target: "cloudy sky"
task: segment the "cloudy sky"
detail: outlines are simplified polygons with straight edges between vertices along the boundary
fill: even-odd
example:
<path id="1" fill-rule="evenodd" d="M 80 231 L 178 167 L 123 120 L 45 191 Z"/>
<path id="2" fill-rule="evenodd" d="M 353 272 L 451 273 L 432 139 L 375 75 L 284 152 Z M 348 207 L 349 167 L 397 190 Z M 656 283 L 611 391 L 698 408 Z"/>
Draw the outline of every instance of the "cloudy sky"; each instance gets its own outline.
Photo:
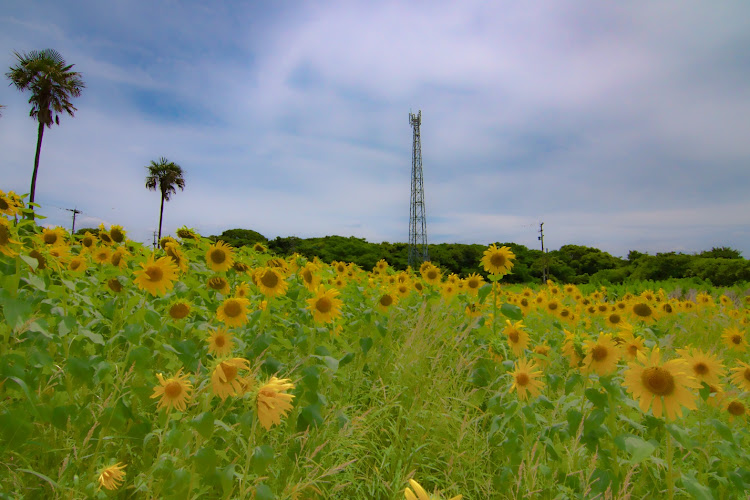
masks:
<path id="1" fill-rule="evenodd" d="M 81 210 L 76 227 L 122 224 L 134 240 L 149 242 L 158 223 L 160 196 L 145 189 L 146 164 L 163 156 L 183 167 L 187 186 L 165 206 L 164 233 L 186 224 L 209 236 L 236 227 L 253 229 L 269 237 L 351 235 L 374 241 L 408 241 L 412 132 L 407 115 L 420 109 L 428 242 L 486 243 L 510 240 L 536 249 L 539 223 L 544 221 L 545 241 L 552 250 L 568 243 L 595 246 L 620 257 L 630 250 L 698 252 L 716 246 L 732 246 L 750 258 L 750 2 L 634 1 L 630 2 L 342 1 L 303 2 L 7 0 L 0 14 L 0 62 L 4 73 L 16 62 L 12 53 L 54 48 L 82 74 L 87 89 L 74 103 L 78 112 L 45 132 L 36 195 L 49 224 L 70 228 L 72 207 Z M 29 117 L 28 96 L 7 85 L 0 85 L 0 189 L 28 193 L 36 143 L 36 125 Z"/>

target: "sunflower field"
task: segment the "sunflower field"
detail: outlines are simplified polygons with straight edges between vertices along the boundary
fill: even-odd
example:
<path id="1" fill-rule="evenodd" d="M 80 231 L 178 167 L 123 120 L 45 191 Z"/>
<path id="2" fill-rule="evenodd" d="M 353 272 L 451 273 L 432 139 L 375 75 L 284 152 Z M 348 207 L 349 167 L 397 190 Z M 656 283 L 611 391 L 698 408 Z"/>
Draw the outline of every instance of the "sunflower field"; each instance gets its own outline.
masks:
<path id="1" fill-rule="evenodd" d="M 370 270 L 349 263 L 270 255 L 261 245 L 238 248 L 208 240 L 185 226 L 154 249 L 128 240 L 124 227 L 101 227 L 98 235 L 73 236 L 61 228 L 43 228 L 27 218 L 21 198 L 0 191 L 0 498 L 209 498 L 302 499 L 687 498 L 714 499 L 747 498 L 750 491 L 750 439 L 747 420 L 750 371 L 747 334 L 750 302 L 743 287 L 682 292 L 645 284 L 640 288 L 586 289 L 554 283 L 527 288 L 503 285 L 503 276 L 512 272 L 514 255 L 507 247 L 488 246 L 481 263 L 487 275 L 451 276 L 427 262 L 418 269 L 393 270 L 384 259 Z"/>

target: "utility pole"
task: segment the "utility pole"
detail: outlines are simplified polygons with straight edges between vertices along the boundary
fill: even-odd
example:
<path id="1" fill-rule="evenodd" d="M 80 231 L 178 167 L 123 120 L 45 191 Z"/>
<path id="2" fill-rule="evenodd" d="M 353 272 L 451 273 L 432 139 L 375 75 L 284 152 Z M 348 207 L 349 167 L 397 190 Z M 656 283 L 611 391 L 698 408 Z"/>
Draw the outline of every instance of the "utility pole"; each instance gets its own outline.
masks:
<path id="1" fill-rule="evenodd" d="M 429 261 L 426 231 L 425 211 L 423 181 L 420 124 L 421 126 L 421 109 L 417 115 L 409 112 L 409 120 L 413 133 L 410 212 L 409 227 L 409 243 L 408 264 L 413 267 L 417 267 L 422 261 Z"/>
<path id="2" fill-rule="evenodd" d="M 542 272 L 543 284 L 546 284 L 548 277 L 548 269 L 546 257 L 546 253 L 544 245 L 544 237 L 543 228 L 544 222 L 540 223 L 539 231 L 540 237 L 539 235 L 538 239 L 541 243 L 541 250 L 543 254 L 542 259 L 543 264 L 542 268 Z"/>
<path id="3" fill-rule="evenodd" d="M 158 231 L 154 230 L 153 235 L 153 245 L 154 249 L 156 249 L 157 243 L 157 232 Z"/>
<path id="4" fill-rule="evenodd" d="M 77 210 L 77 208 L 73 208 L 75 209 L 65 209 L 68 211 L 72 212 L 72 226 L 71 235 L 75 235 L 75 225 L 76 215 L 82 213 L 81 211 Z"/>

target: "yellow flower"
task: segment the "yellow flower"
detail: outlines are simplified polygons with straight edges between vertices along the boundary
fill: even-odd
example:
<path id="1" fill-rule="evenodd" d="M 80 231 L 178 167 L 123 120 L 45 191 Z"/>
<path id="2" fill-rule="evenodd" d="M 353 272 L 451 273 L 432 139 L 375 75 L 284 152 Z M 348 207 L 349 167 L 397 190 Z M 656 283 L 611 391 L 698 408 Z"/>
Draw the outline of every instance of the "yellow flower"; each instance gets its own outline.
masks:
<path id="1" fill-rule="evenodd" d="M 586 373 L 595 372 L 602 377 L 611 374 L 617 369 L 617 365 L 620 355 L 611 334 L 600 334 L 597 341 L 589 340 L 584 343 L 584 352 L 586 355 L 583 360 L 582 372 Z"/>
<path id="2" fill-rule="evenodd" d="M 165 251 L 166 255 L 170 257 L 179 269 L 183 273 L 187 271 L 187 266 L 188 262 L 176 241 L 168 241 L 165 245 Z"/>
<path id="3" fill-rule="evenodd" d="M 235 396 L 239 394 L 243 394 L 252 387 L 252 381 L 247 378 L 239 376 L 239 370 L 249 371 L 249 361 L 243 358 L 233 358 L 219 362 L 213 371 L 211 378 L 213 392 L 224 401 L 229 396 Z"/>
<path id="4" fill-rule="evenodd" d="M 11 248 L 11 245 L 15 245 L 20 244 L 20 242 L 12 239 L 12 236 L 8 220 L 4 217 L 0 217 L 0 253 L 1 253 L 10 257 L 14 257 L 19 253 Z"/>
<path id="5" fill-rule="evenodd" d="M 442 278 L 442 274 L 439 268 L 433 265 L 428 262 L 425 263 L 429 266 L 423 266 L 425 271 L 422 271 L 422 267 L 420 268 L 420 272 L 423 279 L 428 283 L 432 285 L 436 285 L 440 283 Z"/>
<path id="6" fill-rule="evenodd" d="M 519 399 L 526 400 L 529 396 L 536 397 L 540 395 L 543 388 L 544 384 L 540 379 L 542 375 L 542 371 L 537 369 L 537 366 L 534 361 L 528 361 L 525 359 L 519 359 L 515 365 L 515 370 L 511 374 L 513 381 L 510 391 L 517 390 Z"/>
<path id="7" fill-rule="evenodd" d="M 674 420 L 682 415 L 682 407 L 696 410 L 695 395 L 690 389 L 697 389 L 701 386 L 689 373 L 689 367 L 683 359 L 675 359 L 662 363 L 659 348 L 654 348 L 649 356 L 643 353 L 639 353 L 637 362 L 630 362 L 624 376 L 624 385 L 633 398 L 639 401 L 640 410 L 645 413 L 653 405 L 653 415 L 659 419 L 665 409 L 667 420 Z"/>
<path id="8" fill-rule="evenodd" d="M 397 301 L 397 299 L 392 293 L 386 292 L 381 295 L 378 299 L 377 307 L 380 311 L 384 313 L 388 311 L 390 307 L 394 305 Z"/>
<path id="9" fill-rule="evenodd" d="M 0 190 L 0 214 L 8 215 L 12 217 L 19 214 L 19 207 L 16 203 L 13 197 L 11 192 L 7 194 Z"/>
<path id="10" fill-rule="evenodd" d="M 226 271 L 232 267 L 234 260 L 234 253 L 232 247 L 221 241 L 218 242 L 210 246 L 206 254 L 206 260 L 209 268 L 215 272 L 222 272 Z"/>
<path id="11" fill-rule="evenodd" d="M 215 276 L 208 279 L 207 284 L 209 288 L 217 291 L 224 295 L 230 295 L 230 286 L 228 282 L 224 277 L 219 276 Z"/>
<path id="12" fill-rule="evenodd" d="M 645 302 L 641 301 L 634 301 L 631 305 L 629 311 L 635 320 L 651 321 L 655 320 L 655 311 L 650 305 Z"/>
<path id="13" fill-rule="evenodd" d="M 253 250 L 256 252 L 263 253 L 266 251 L 266 247 L 265 246 L 258 242 L 256 242 L 253 247 Z"/>
<path id="14" fill-rule="evenodd" d="M 249 285 L 245 282 L 241 282 L 235 286 L 235 290 L 234 295 L 235 297 L 244 298 L 248 296 L 250 291 Z"/>
<path id="15" fill-rule="evenodd" d="M 388 268 L 389 267 L 388 263 L 384 259 L 380 259 L 376 264 L 374 268 L 373 269 L 374 272 L 380 274 L 384 274 Z"/>
<path id="16" fill-rule="evenodd" d="M 269 267 L 258 269 L 255 274 L 256 282 L 261 292 L 268 297 L 274 297 L 284 295 L 286 292 L 288 284 L 283 274 L 276 268 Z"/>
<path id="17" fill-rule="evenodd" d="M 509 247 L 503 246 L 499 248 L 494 244 L 491 244 L 484 252 L 481 261 L 485 271 L 495 275 L 504 275 L 510 272 L 514 264 L 512 260 L 516 257 Z"/>
<path id="18" fill-rule="evenodd" d="M 745 337 L 745 332 L 734 326 L 725 328 L 722 336 L 727 346 L 732 350 L 738 352 L 745 352 L 747 348 L 748 344 Z"/>
<path id="19" fill-rule="evenodd" d="M 265 385 L 260 388 L 256 400 L 258 418 L 262 426 L 268 431 L 273 424 L 279 425 L 281 417 L 286 415 L 287 412 L 293 408 L 291 402 L 295 396 L 284 392 L 295 387 L 289 379 L 279 379 L 274 376 Z"/>
<path id="20" fill-rule="evenodd" d="M 484 278 L 480 275 L 473 273 L 468 276 L 464 281 L 464 289 L 468 291 L 471 295 L 476 296 L 478 293 L 479 288 L 481 288 L 484 283 Z"/>
<path id="21" fill-rule="evenodd" d="M 725 369 L 720 359 L 715 355 L 703 351 L 699 349 L 677 349 L 677 351 L 687 363 L 690 369 L 689 372 L 696 378 L 698 382 L 704 382 L 709 385 L 720 385 L 721 381 L 725 374 Z"/>
<path id="22" fill-rule="evenodd" d="M 107 245 L 112 245 L 114 242 L 110 234 L 106 229 L 103 223 L 99 225 L 98 237 L 101 242 Z"/>
<path id="23" fill-rule="evenodd" d="M 724 403 L 725 410 L 729 415 L 730 422 L 737 418 L 743 419 L 747 419 L 747 409 L 744 403 L 739 399 L 727 399 Z"/>
<path id="24" fill-rule="evenodd" d="M 68 270 L 79 273 L 85 271 L 88 266 L 86 258 L 80 255 L 74 257 L 69 261 L 68 266 Z"/>
<path id="25" fill-rule="evenodd" d="M 104 264 L 109 262 L 111 257 L 112 252 L 111 252 L 110 248 L 105 246 L 106 247 L 100 247 L 93 249 L 92 255 L 95 262 L 99 264 Z"/>
<path id="26" fill-rule="evenodd" d="M 87 230 L 81 239 L 81 244 L 84 249 L 90 249 L 94 248 L 96 241 L 96 237 L 90 232 L 88 231 Z"/>
<path id="27" fill-rule="evenodd" d="M 231 352 L 234 346 L 233 335 L 224 328 L 219 327 L 213 330 L 210 335 L 206 340 L 209 344 L 208 348 L 209 352 L 218 357 L 228 356 Z"/>
<path id="28" fill-rule="evenodd" d="M 467 317 L 472 318 L 479 318 L 482 314 L 482 305 L 478 303 L 471 302 L 466 305 L 465 309 L 465 313 Z"/>
<path id="29" fill-rule="evenodd" d="M 412 488 L 406 487 L 404 493 L 406 500 L 431 500 L 430 496 L 418 482 L 413 479 L 409 479 L 409 483 Z M 451 498 L 450 500 L 462 500 L 463 496 L 462 495 L 458 495 Z"/>
<path id="30" fill-rule="evenodd" d="M 120 269 L 123 269 L 127 267 L 127 260 L 126 258 L 129 254 L 127 250 L 123 247 L 118 247 L 112 254 L 110 260 L 111 265 Z"/>
<path id="31" fill-rule="evenodd" d="M 113 225 L 110 229 L 109 233 L 112 240 L 116 243 L 123 243 L 126 238 L 126 231 L 124 231 L 123 227 L 119 225 Z"/>
<path id="32" fill-rule="evenodd" d="M 217 310 L 217 319 L 229 327 L 236 327 L 244 325 L 247 321 L 247 308 L 249 305 L 249 300 L 244 298 L 235 297 L 231 297 L 224 300 Z"/>
<path id="33" fill-rule="evenodd" d="M 533 350 L 534 354 L 536 354 L 535 360 L 541 369 L 549 366 L 550 362 L 550 353 L 551 349 L 550 346 L 545 343 L 536 346 Z"/>
<path id="34" fill-rule="evenodd" d="M 173 283 L 177 278 L 177 267 L 169 257 L 162 257 L 156 260 L 153 253 L 145 263 L 140 264 L 143 269 L 134 271 L 135 278 L 135 282 L 141 290 L 146 290 L 152 295 L 162 295 L 173 288 Z"/>
<path id="35" fill-rule="evenodd" d="M 124 469 L 128 466 L 125 464 L 118 463 L 117 464 L 108 466 L 102 469 L 98 478 L 99 488 L 103 487 L 109 490 L 116 490 L 123 483 L 125 476 Z"/>
<path id="36" fill-rule="evenodd" d="M 315 297 L 310 298 L 306 301 L 316 323 L 327 323 L 334 320 L 341 315 L 341 309 L 343 302 L 338 297 L 339 293 L 337 289 L 325 289 L 321 287 L 317 289 Z"/>
<path id="37" fill-rule="evenodd" d="M 43 228 L 41 238 L 45 245 L 51 246 L 55 246 L 65 244 L 64 239 L 66 235 L 66 231 L 60 227 L 56 227 L 54 228 Z"/>
<path id="38" fill-rule="evenodd" d="M 743 362 L 739 362 L 739 366 L 731 370 L 732 373 L 731 378 L 732 382 L 739 388 L 745 391 L 750 391 L 750 365 Z"/>
<path id="39" fill-rule="evenodd" d="M 308 262 L 298 273 L 304 285 L 307 289 L 311 291 L 315 291 L 320 282 L 320 278 L 315 274 L 317 270 L 317 266 L 309 262 Z"/>
<path id="40" fill-rule="evenodd" d="M 169 315 L 172 319 L 179 320 L 186 318 L 190 313 L 191 309 L 190 305 L 186 300 L 179 299 L 172 302 L 170 306 L 168 311 Z"/>
<path id="41" fill-rule="evenodd" d="M 182 368 L 172 377 L 165 379 L 161 373 L 157 373 L 158 385 L 154 387 L 154 393 L 149 397 L 154 398 L 161 398 L 156 410 L 166 407 L 168 412 L 174 407 L 179 411 L 183 411 L 187 408 L 187 403 L 191 398 L 192 385 L 188 378 L 188 374 L 182 375 Z"/>
<path id="42" fill-rule="evenodd" d="M 506 320 L 506 326 L 502 332 L 507 336 L 509 345 L 516 356 L 521 356 L 528 345 L 529 341 L 529 337 L 527 333 L 524 329 L 523 321 L 517 321 L 514 325 L 510 320 Z"/>

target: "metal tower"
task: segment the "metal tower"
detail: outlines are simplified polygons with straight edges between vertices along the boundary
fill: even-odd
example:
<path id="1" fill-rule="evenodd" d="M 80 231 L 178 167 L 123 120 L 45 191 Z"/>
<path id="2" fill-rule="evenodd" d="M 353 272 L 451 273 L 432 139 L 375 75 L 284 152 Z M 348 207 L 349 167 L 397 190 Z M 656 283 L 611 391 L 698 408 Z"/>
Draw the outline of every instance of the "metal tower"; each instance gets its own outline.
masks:
<path id="1" fill-rule="evenodd" d="M 409 245 L 408 264 L 413 267 L 420 265 L 422 261 L 429 261 L 426 231 L 422 162 L 420 130 L 421 120 L 421 109 L 416 116 L 409 112 L 409 120 L 413 130 L 412 164 L 411 181 L 410 216 L 409 225 Z"/>

